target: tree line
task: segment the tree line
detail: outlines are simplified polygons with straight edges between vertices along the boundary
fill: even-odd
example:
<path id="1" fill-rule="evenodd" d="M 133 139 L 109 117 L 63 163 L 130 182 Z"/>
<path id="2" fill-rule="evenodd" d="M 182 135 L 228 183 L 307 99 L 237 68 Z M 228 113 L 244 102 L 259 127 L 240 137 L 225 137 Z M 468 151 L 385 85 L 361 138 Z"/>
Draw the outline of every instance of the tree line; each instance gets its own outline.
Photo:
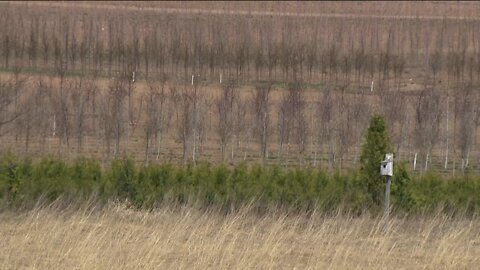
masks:
<path id="1" fill-rule="evenodd" d="M 398 88 L 413 79 L 411 74 L 421 74 L 420 82 L 435 87 L 442 85 L 447 88 L 460 84 L 477 84 L 480 73 L 480 53 L 477 35 L 480 24 L 477 20 L 434 19 L 427 20 L 410 18 L 394 19 L 353 17 L 349 18 L 313 17 L 252 16 L 229 14 L 183 14 L 155 13 L 146 11 L 98 10 L 50 10 L 46 14 L 45 9 L 5 4 L 0 12 L 0 65 L 3 69 L 12 70 L 19 66 L 32 71 L 48 70 L 55 73 L 97 74 L 112 77 L 128 67 L 133 68 L 139 78 L 157 78 L 163 74 L 183 82 L 193 74 L 203 80 L 220 81 L 222 76 L 245 82 L 266 81 L 293 81 L 322 82 L 335 85 L 369 85 L 373 80 L 378 88 Z"/>
<path id="2" fill-rule="evenodd" d="M 379 113 L 385 118 L 397 159 L 410 161 L 416 170 L 428 170 L 433 164 L 436 169 L 453 170 L 478 169 L 478 132 L 480 125 L 480 94 L 471 86 L 459 88 L 452 94 L 442 94 L 431 87 L 414 92 L 394 90 L 390 91 L 348 90 L 344 88 L 339 91 L 328 88 L 322 91 L 307 89 L 305 82 L 297 81 L 282 87 L 269 82 L 259 83 L 252 87 L 244 87 L 234 79 L 227 79 L 221 84 L 213 87 L 196 80 L 187 84 L 172 82 L 166 75 L 158 80 L 139 81 L 135 79 L 133 69 L 126 69 L 110 81 L 92 76 L 69 77 L 65 76 L 50 76 L 30 77 L 19 71 L 0 79 L 0 138 L 5 149 L 12 148 L 23 154 L 56 153 L 66 158 L 91 154 L 108 160 L 128 153 L 147 163 L 174 160 L 180 162 L 219 161 L 234 163 L 244 160 L 286 165 L 298 164 L 338 168 L 355 166 L 371 113 Z"/>

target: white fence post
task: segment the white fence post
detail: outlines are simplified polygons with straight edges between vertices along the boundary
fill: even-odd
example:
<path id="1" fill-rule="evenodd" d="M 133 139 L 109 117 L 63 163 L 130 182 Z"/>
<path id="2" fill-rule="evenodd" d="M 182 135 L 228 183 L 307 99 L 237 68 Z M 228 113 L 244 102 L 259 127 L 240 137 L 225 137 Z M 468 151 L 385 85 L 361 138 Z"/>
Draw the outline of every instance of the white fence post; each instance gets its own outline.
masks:
<path id="1" fill-rule="evenodd" d="M 417 153 L 415 153 L 413 165 L 413 170 L 416 170 L 417 157 Z"/>

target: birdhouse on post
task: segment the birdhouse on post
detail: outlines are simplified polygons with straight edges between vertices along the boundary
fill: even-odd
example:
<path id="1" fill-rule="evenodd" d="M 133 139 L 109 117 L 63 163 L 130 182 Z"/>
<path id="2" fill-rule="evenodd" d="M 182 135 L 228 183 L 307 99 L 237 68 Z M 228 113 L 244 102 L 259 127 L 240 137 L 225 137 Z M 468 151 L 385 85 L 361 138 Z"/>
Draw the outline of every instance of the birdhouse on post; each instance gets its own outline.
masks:
<path id="1" fill-rule="evenodd" d="M 385 155 L 385 160 L 381 161 L 380 172 L 382 176 L 393 176 L 393 154 L 389 153 Z"/>
<path id="2" fill-rule="evenodd" d="M 391 178 L 393 175 L 393 154 L 388 152 L 385 156 L 385 160 L 381 161 L 380 172 L 381 176 L 386 176 L 385 182 L 385 186 L 384 207 L 384 215 L 388 216 L 390 211 L 389 200 L 390 202 L 390 194 Z"/>

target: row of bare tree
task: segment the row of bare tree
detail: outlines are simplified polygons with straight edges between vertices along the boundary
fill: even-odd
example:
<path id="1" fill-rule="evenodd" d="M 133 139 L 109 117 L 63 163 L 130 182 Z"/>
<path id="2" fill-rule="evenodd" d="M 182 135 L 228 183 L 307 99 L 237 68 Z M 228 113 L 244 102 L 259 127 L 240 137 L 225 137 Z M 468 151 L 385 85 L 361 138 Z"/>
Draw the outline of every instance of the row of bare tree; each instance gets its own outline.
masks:
<path id="1" fill-rule="evenodd" d="M 0 133 L 4 148 L 8 146 L 24 153 L 49 153 L 48 145 L 54 144 L 59 154 L 66 156 L 89 155 L 95 152 L 103 158 L 112 158 L 125 153 L 133 154 L 147 162 L 174 158 L 193 163 L 203 160 L 220 160 L 234 162 L 241 160 L 255 160 L 264 162 L 326 164 L 333 167 L 351 166 L 356 162 L 371 112 L 380 112 L 386 119 L 397 158 L 412 161 L 415 167 L 427 169 L 433 164 L 444 169 L 474 167 L 480 166 L 477 132 L 480 127 L 480 94 L 471 84 L 454 90 L 453 94 L 445 94 L 428 87 L 419 92 L 391 91 L 336 91 L 328 90 L 319 92 L 305 89 L 305 84 L 299 81 L 290 84 L 284 89 L 275 88 L 269 83 L 258 84 L 252 88 L 241 87 L 235 80 L 227 80 L 218 88 L 210 89 L 198 82 L 191 85 L 177 85 L 164 77 L 156 81 L 139 82 L 134 78 L 132 70 L 125 70 L 113 79 L 106 82 L 96 77 L 49 77 L 29 78 L 19 72 L 0 80 Z"/>
<path id="2" fill-rule="evenodd" d="M 480 76 L 480 42 L 477 36 L 480 28 L 480 24 L 477 20 L 393 19 L 352 17 L 348 19 L 342 18 L 324 18 L 268 16 L 180 14 L 129 12 L 113 9 L 100 12 L 94 10 L 50 10 L 46 13 L 47 8 L 32 8 L 4 3 L 0 12 L 0 63 L 3 68 L 11 69 L 20 66 L 36 70 L 48 69 L 114 76 L 130 65 L 142 78 L 155 78 L 162 74 L 184 79 L 193 74 L 199 74 L 200 78 L 218 81 L 221 73 L 224 77 L 233 77 L 242 81 L 306 81 L 315 82 L 319 80 L 342 84 L 368 84 L 374 79 L 380 88 L 399 87 L 409 72 L 419 74 L 425 78 L 425 84 L 436 86 L 445 76 L 449 83 L 477 83 Z"/>

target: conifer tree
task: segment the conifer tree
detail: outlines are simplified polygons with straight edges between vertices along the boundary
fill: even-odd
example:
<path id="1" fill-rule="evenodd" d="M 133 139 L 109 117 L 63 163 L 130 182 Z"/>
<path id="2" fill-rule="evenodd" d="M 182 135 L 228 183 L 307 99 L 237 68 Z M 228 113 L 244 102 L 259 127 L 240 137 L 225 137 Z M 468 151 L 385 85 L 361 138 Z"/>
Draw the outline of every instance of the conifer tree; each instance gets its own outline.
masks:
<path id="1" fill-rule="evenodd" d="M 375 113 L 371 118 L 362 149 L 360 158 L 362 182 L 367 196 L 366 201 L 368 207 L 373 207 L 380 206 L 382 202 L 383 196 L 384 179 L 380 174 L 380 163 L 384 158 L 386 153 L 392 152 L 392 147 L 390 143 L 385 123 L 383 117 Z"/>

